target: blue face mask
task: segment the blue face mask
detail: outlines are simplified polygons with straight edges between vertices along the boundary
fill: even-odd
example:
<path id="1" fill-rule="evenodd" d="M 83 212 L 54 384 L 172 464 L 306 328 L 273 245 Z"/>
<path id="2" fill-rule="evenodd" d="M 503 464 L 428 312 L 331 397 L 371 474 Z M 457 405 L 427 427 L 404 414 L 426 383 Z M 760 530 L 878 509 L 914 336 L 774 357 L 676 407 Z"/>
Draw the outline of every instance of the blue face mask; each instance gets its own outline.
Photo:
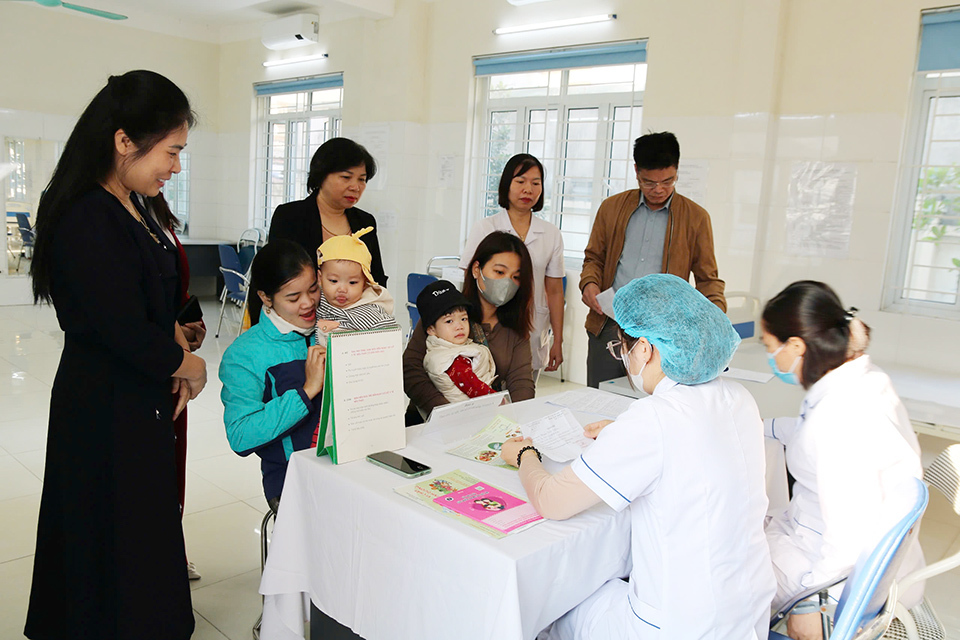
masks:
<path id="1" fill-rule="evenodd" d="M 772 371 L 777 378 L 788 384 L 799 386 L 800 382 L 795 371 L 802 357 L 798 355 L 788 371 L 784 372 L 779 369 L 774 358 L 783 350 L 787 343 L 782 343 L 780 347 L 773 352 L 767 354 L 767 358 Z"/>

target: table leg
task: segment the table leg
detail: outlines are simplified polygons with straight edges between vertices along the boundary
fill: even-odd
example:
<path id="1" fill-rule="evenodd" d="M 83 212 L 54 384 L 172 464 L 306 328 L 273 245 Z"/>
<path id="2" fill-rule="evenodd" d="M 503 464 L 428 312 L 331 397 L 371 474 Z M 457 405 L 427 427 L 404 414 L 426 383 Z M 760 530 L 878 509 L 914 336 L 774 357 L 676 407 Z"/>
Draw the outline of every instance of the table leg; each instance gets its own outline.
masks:
<path id="1" fill-rule="evenodd" d="M 310 640 L 363 640 L 362 637 L 356 634 L 350 629 L 340 624 L 335 620 L 331 618 L 317 608 L 311 600 L 310 611 Z"/>

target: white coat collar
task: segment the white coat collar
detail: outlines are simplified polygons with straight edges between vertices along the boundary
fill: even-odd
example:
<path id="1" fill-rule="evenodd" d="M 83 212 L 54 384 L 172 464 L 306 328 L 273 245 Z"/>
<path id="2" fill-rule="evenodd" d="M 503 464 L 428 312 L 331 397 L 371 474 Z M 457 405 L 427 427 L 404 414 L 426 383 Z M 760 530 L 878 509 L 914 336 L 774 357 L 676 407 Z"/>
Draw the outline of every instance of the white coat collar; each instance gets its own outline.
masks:
<path id="1" fill-rule="evenodd" d="M 826 395 L 833 390 L 847 386 L 852 382 L 862 378 L 873 365 L 868 355 L 863 355 L 851 360 L 828 372 L 810 388 L 804 398 L 801 413 L 802 418 L 807 410 L 811 409 Z"/>
<path id="2" fill-rule="evenodd" d="M 659 381 L 651 395 L 661 395 L 667 392 L 671 389 L 678 385 L 679 383 L 665 376 L 664 378 Z"/>
<path id="3" fill-rule="evenodd" d="M 537 213 L 532 213 L 531 221 L 527 236 L 527 240 L 532 235 L 539 235 L 547 232 L 547 222 L 535 214 Z M 505 231 L 519 237 L 511 222 L 508 212 L 504 210 L 497 214 L 499 230 Z"/>

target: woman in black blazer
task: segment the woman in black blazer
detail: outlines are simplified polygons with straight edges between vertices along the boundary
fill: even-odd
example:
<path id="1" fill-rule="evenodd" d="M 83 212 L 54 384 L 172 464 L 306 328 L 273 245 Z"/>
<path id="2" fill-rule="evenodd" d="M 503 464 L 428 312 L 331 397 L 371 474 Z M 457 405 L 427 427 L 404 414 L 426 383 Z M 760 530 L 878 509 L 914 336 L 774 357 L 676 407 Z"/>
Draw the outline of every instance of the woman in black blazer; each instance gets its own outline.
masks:
<path id="1" fill-rule="evenodd" d="M 333 138 L 320 146 L 312 157 L 307 184 L 310 194 L 303 200 L 280 205 L 274 213 L 269 232 L 270 241 L 280 238 L 292 240 L 303 246 L 311 256 L 315 256 L 317 248 L 330 237 L 350 234 L 367 227 L 374 226 L 374 231 L 361 237 L 372 255 L 371 274 L 380 286 L 386 287 L 387 277 L 384 273 L 375 220 L 372 215 L 356 207 L 366 187 L 367 182 L 373 178 L 377 169 L 375 160 L 363 146 L 347 138 Z"/>

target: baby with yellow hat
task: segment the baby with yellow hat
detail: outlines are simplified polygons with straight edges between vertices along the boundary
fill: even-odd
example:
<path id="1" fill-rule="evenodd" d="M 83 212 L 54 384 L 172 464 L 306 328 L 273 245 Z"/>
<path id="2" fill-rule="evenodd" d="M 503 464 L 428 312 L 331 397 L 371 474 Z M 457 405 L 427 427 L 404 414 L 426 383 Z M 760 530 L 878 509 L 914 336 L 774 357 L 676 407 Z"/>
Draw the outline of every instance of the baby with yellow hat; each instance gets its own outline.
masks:
<path id="1" fill-rule="evenodd" d="M 375 282 L 370 271 L 372 257 L 366 245 L 359 238 L 374 229 L 368 227 L 349 235 L 334 236 L 319 246 L 317 253 L 321 296 L 317 312 L 318 345 L 326 341 L 326 334 L 336 329 L 348 331 L 376 329 L 396 326 L 397 322 L 393 316 L 394 301 L 388 291 Z"/>

